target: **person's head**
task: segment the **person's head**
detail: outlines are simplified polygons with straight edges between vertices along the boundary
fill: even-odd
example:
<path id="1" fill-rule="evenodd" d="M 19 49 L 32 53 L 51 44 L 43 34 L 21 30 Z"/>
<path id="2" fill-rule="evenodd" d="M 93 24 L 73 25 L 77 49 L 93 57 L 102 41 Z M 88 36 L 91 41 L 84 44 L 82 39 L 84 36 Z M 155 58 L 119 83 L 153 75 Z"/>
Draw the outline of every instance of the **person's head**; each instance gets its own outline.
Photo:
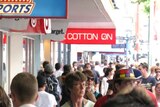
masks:
<path id="1" fill-rule="evenodd" d="M 63 74 L 61 75 L 66 75 L 71 72 L 72 68 L 70 64 L 67 64 L 63 66 Z"/>
<path id="2" fill-rule="evenodd" d="M 46 66 L 45 64 L 44 72 L 48 75 L 54 74 L 53 73 L 53 66 L 51 64 L 47 64 Z"/>
<path id="3" fill-rule="evenodd" d="M 110 75 L 114 75 L 114 69 L 113 68 L 109 68 L 105 67 L 104 69 L 103 67 L 103 71 L 105 75 L 104 76 L 106 77 Z"/>
<path id="4" fill-rule="evenodd" d="M 107 66 L 108 65 L 108 61 L 106 59 L 104 62 L 104 66 Z"/>
<path id="5" fill-rule="evenodd" d="M 113 88 L 115 93 L 119 92 L 121 90 L 127 86 L 130 85 L 132 87 L 134 87 L 136 84 L 136 80 L 137 80 L 134 74 L 133 69 L 128 69 L 124 68 L 126 69 L 122 69 L 115 71 L 115 73 L 113 79 L 114 80 L 107 81 L 112 84 L 113 84 Z"/>
<path id="6" fill-rule="evenodd" d="M 83 97 L 85 93 L 86 83 L 87 78 L 86 77 L 82 72 L 76 71 L 78 72 L 72 72 L 68 74 L 67 75 L 65 79 L 65 85 L 70 92 L 71 97 L 73 95 L 77 97 Z"/>
<path id="7" fill-rule="evenodd" d="M 11 107 L 11 103 L 8 96 L 7 95 L 3 88 L 0 86 L 0 107 Z"/>
<path id="8" fill-rule="evenodd" d="M 72 64 L 73 67 L 77 67 L 77 62 L 75 60 Z"/>
<path id="9" fill-rule="evenodd" d="M 153 102 L 150 97 L 146 91 L 143 87 L 137 86 L 139 87 L 127 87 L 119 92 L 116 96 L 108 100 L 107 101 L 102 107 L 155 107 L 155 106 Z"/>
<path id="10" fill-rule="evenodd" d="M 20 73 L 15 76 L 12 80 L 10 88 L 11 88 L 11 96 L 14 107 L 18 107 L 23 104 L 30 103 L 30 104 L 34 104 L 37 99 L 38 95 L 38 84 L 36 79 L 35 76 L 27 72 L 22 72 L 24 73 Z"/>
<path id="11" fill-rule="evenodd" d="M 95 61 L 95 65 L 99 65 L 100 64 L 99 61 Z"/>
<path id="12" fill-rule="evenodd" d="M 78 66 L 77 68 L 77 72 L 78 71 L 82 72 L 83 71 L 83 67 L 82 66 Z"/>
<path id="13" fill-rule="evenodd" d="M 113 68 L 112 67 L 114 63 L 112 62 L 110 62 L 109 65 L 109 67 Z"/>
<path id="14" fill-rule="evenodd" d="M 143 74 L 148 72 L 148 65 L 145 61 L 144 63 L 140 63 L 139 68 L 139 69 L 141 72 Z"/>
<path id="15" fill-rule="evenodd" d="M 158 68 L 160 65 L 160 63 L 157 62 L 156 65 Z"/>
<path id="16" fill-rule="evenodd" d="M 160 77 L 160 67 L 158 67 L 155 69 L 156 77 Z"/>
<path id="17" fill-rule="evenodd" d="M 94 75 L 92 71 L 90 70 L 85 70 L 81 73 L 84 73 L 87 78 L 87 86 L 91 87 L 93 85 L 94 81 Z"/>
<path id="18" fill-rule="evenodd" d="M 56 63 L 55 65 L 55 69 L 58 70 L 61 68 L 61 64 L 60 63 Z"/>
<path id="19" fill-rule="evenodd" d="M 46 89 L 43 87 L 45 87 L 47 83 L 46 82 L 46 78 L 43 76 L 39 75 L 38 77 L 37 75 L 38 88 L 42 88 Z"/>
<path id="20" fill-rule="evenodd" d="M 75 60 L 72 64 L 72 71 L 77 71 L 77 62 Z"/>
<path id="21" fill-rule="evenodd" d="M 44 61 L 42 64 L 42 65 L 44 69 L 46 65 L 49 64 L 49 61 Z"/>
<path id="22" fill-rule="evenodd" d="M 91 70 L 91 64 L 89 63 L 85 63 L 84 68 L 84 70 Z"/>

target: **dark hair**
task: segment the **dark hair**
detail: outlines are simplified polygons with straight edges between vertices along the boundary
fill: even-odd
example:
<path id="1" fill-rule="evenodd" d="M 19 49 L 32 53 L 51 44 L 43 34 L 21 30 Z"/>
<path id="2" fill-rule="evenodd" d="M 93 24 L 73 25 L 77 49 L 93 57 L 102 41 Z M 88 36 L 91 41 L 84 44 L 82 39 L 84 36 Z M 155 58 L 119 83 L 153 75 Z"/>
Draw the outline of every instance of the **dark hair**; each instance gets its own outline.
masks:
<path id="1" fill-rule="evenodd" d="M 98 60 L 97 62 L 96 60 L 95 65 L 99 65 L 100 64 Z"/>
<path id="2" fill-rule="evenodd" d="M 159 67 L 160 65 L 160 63 L 157 62 L 156 65 L 157 66 Z"/>
<path id="3" fill-rule="evenodd" d="M 38 88 L 41 88 L 45 86 L 46 84 L 46 77 L 42 76 L 43 75 L 39 75 L 37 76 Z"/>
<path id="4" fill-rule="evenodd" d="M 78 63 L 75 61 L 72 63 L 72 66 L 74 66 L 74 64 Z"/>
<path id="5" fill-rule="evenodd" d="M 42 65 L 43 65 L 43 67 L 44 69 L 46 65 L 49 64 L 49 61 L 44 61 Z"/>
<path id="6" fill-rule="evenodd" d="M 105 77 L 109 75 L 109 71 L 110 73 L 113 69 L 114 68 L 109 68 L 105 67 L 104 69 L 103 67 L 103 71 L 105 75 Z"/>
<path id="7" fill-rule="evenodd" d="M 67 64 L 63 66 L 63 74 L 61 75 L 65 75 L 69 73 L 70 71 L 71 73 L 71 68 L 72 68 L 70 64 Z"/>
<path id="8" fill-rule="evenodd" d="M 141 68 L 146 68 L 147 71 L 148 69 L 148 65 L 145 61 L 144 63 L 140 63 L 140 65 L 143 67 Z"/>
<path id="9" fill-rule="evenodd" d="M 144 88 L 139 86 L 140 87 L 136 87 L 132 89 L 130 88 L 132 87 L 127 87 L 124 92 L 124 89 L 123 92 L 118 94 L 118 95 L 108 100 L 102 107 L 155 107 L 155 105 L 151 99 L 147 92 Z M 128 88 L 130 89 L 127 89 Z"/>
<path id="10" fill-rule="evenodd" d="M 61 68 L 61 64 L 60 63 L 56 63 L 55 65 L 55 69 L 58 70 Z"/>
<path id="11" fill-rule="evenodd" d="M 11 107 L 11 103 L 8 96 L 7 95 L 3 88 L 0 86 L 0 107 Z"/>
<path id="12" fill-rule="evenodd" d="M 84 70 L 87 66 L 88 65 L 92 66 L 91 65 L 90 63 L 85 63 L 84 68 Z"/>

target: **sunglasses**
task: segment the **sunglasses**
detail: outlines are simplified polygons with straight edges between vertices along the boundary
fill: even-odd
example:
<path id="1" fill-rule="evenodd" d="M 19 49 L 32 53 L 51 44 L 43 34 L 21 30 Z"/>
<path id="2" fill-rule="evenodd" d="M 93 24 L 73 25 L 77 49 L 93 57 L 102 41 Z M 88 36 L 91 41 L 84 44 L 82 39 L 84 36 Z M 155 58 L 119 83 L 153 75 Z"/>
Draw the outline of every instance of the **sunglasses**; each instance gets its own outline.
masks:
<path id="1" fill-rule="evenodd" d="M 93 81 L 95 79 L 92 77 L 87 77 L 88 82 L 89 80 Z"/>

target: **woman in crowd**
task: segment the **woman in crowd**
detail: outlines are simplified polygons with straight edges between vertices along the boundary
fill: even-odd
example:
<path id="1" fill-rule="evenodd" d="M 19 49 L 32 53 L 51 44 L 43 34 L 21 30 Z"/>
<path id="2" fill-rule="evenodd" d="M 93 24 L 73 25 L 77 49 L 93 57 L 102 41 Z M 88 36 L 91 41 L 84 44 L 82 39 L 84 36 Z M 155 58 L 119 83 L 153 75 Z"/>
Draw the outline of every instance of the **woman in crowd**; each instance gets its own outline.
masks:
<path id="1" fill-rule="evenodd" d="M 102 96 L 99 92 L 98 93 L 94 87 L 94 76 L 92 71 L 90 70 L 84 70 L 83 73 L 87 76 L 86 87 L 86 92 L 84 97 L 87 99 L 92 100 L 90 101 L 96 102 L 98 98 Z"/>
<path id="2" fill-rule="evenodd" d="M 7 95 L 3 88 L 0 86 L 0 107 L 11 107 L 11 103 L 8 96 Z"/>
<path id="3" fill-rule="evenodd" d="M 104 74 L 105 74 L 103 78 L 102 77 L 102 81 L 100 87 L 100 91 L 103 96 L 105 96 L 107 94 L 109 86 L 109 83 L 106 81 L 111 80 L 112 80 L 114 75 L 114 69 L 112 68 L 107 68 L 107 67 L 103 69 Z"/>
<path id="4" fill-rule="evenodd" d="M 73 72 L 67 75 L 65 80 L 65 84 L 68 90 L 69 90 L 70 96 L 69 100 L 61 107 L 94 107 L 94 102 L 91 101 L 84 98 L 84 96 L 86 88 L 86 81 L 87 79 L 85 75 L 81 72 L 77 71 L 78 72 Z"/>

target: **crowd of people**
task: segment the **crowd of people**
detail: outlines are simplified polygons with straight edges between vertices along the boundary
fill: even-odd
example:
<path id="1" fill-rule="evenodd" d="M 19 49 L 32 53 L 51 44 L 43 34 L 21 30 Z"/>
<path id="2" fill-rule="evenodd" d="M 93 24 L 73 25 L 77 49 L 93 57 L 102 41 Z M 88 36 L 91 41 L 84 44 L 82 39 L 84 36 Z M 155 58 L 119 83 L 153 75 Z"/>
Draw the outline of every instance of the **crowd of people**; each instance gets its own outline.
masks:
<path id="1" fill-rule="evenodd" d="M 84 63 L 79 63 L 75 61 L 71 64 L 62 65 L 61 63 L 56 63 L 53 67 L 48 60 L 42 63 L 42 69 L 37 72 L 37 77 L 27 72 L 23 72 L 18 74 L 12 79 L 10 88 L 11 92 L 8 96 L 4 89 L 0 86 L 0 107 L 61 107 L 160 107 L 160 68 L 159 64 L 157 64 L 149 70 L 149 67 L 147 63 L 141 63 L 138 65 L 132 65 L 126 68 L 126 65 L 119 63 L 109 63 L 106 61 L 101 64 L 98 61 L 94 62 Z"/>

